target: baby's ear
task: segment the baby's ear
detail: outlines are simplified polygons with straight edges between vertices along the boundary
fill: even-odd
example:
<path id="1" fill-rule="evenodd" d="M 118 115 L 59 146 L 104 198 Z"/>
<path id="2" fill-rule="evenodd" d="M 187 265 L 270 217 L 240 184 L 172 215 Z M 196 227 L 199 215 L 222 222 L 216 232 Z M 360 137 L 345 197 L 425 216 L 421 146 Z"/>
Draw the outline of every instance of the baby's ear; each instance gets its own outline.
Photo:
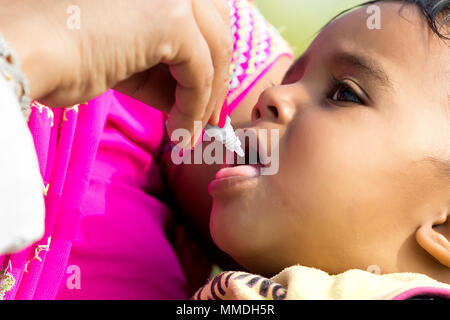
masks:
<path id="1" fill-rule="evenodd" d="M 432 216 L 420 226 L 416 233 L 416 240 L 421 247 L 442 264 L 447 267 L 450 267 L 450 209 L 449 207 L 438 215 Z"/>

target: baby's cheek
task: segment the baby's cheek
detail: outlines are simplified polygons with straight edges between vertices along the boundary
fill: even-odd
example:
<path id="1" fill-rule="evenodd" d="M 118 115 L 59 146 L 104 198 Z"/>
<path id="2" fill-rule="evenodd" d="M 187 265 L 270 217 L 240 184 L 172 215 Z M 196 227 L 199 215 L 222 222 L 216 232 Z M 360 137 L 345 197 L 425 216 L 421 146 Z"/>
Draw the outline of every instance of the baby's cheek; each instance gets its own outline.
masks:
<path id="1" fill-rule="evenodd" d="M 343 210 L 354 202 L 364 192 L 368 191 L 366 185 L 374 179 L 373 174 L 378 171 L 376 165 L 369 165 L 373 159 L 368 148 L 368 143 L 359 138 L 347 128 L 342 128 L 341 123 L 329 117 L 325 117 L 318 113 L 305 113 L 302 118 L 293 123 L 293 128 L 280 155 L 280 173 L 279 184 L 285 188 L 290 194 L 289 200 L 292 201 L 292 206 L 299 206 L 319 217 L 327 212 Z"/>

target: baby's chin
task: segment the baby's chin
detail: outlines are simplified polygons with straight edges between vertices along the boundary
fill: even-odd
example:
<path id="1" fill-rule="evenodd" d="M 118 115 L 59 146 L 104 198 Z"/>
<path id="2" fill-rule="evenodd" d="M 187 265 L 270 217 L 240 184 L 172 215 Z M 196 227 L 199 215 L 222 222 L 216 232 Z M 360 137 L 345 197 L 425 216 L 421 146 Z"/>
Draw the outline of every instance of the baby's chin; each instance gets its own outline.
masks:
<path id="1" fill-rule="evenodd" d="M 252 272 L 260 272 L 270 259 L 269 254 L 276 253 L 277 243 L 280 243 L 280 236 L 271 229 L 271 224 L 264 223 L 265 219 L 258 219 L 258 215 L 263 215 L 266 213 L 257 210 L 245 211 L 245 204 L 221 201 L 214 201 L 213 207 L 210 220 L 210 232 L 213 240 L 219 249 L 231 256 L 235 261 L 247 269 Z"/>

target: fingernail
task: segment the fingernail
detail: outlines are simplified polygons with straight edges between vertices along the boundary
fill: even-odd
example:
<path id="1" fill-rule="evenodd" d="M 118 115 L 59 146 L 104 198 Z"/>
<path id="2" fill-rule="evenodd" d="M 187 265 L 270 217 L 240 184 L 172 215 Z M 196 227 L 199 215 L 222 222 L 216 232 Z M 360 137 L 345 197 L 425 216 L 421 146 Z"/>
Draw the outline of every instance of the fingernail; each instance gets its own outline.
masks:
<path id="1" fill-rule="evenodd" d="M 218 123 L 219 128 L 223 128 L 225 124 L 227 116 L 228 116 L 228 106 L 227 99 L 225 99 L 225 101 L 222 107 L 219 120 L 219 125 Z"/>

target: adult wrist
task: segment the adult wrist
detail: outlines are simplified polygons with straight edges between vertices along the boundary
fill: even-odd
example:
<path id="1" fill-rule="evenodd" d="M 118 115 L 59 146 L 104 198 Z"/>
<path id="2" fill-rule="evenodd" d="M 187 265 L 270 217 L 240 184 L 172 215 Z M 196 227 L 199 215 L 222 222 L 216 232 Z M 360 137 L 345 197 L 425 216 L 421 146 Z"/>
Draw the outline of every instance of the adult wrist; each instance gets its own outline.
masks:
<path id="1" fill-rule="evenodd" d="M 52 51 L 52 45 L 37 14 L 33 13 L 29 13 L 29 8 L 20 4 L 20 2 L 15 1 L 4 6 L 5 1 L 0 1 L 2 7 L 0 9 L 0 33 L 5 41 L 20 63 L 21 70 L 28 81 L 29 91 L 30 98 L 34 100 L 44 97 L 55 89 L 59 80 L 60 69 L 55 64 L 54 54 Z"/>

